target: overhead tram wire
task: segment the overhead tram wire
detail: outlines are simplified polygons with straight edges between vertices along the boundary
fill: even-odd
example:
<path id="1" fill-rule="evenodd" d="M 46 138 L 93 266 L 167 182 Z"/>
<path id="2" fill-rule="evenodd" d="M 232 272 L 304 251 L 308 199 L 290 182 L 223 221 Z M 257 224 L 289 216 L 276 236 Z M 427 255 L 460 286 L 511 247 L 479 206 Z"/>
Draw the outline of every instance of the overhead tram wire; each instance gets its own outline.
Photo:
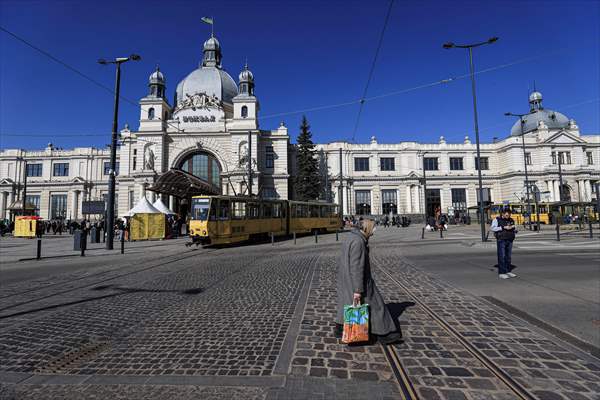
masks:
<path id="1" fill-rule="evenodd" d="M 74 67 L 54 56 L 53 55 L 14 33 L 1 26 L 0 25 L 0 30 L 33 49 L 73 72 L 92 83 L 114 95 L 115 95 L 115 90 L 98 81 Z M 138 103 L 119 94 L 119 98 L 125 102 L 136 107 L 141 107 Z M 159 117 L 156 117 L 156 119 L 164 122 L 178 131 L 178 132 L 183 131 L 178 127 Z"/>
<path id="2" fill-rule="evenodd" d="M 377 47 L 374 58 L 372 62 L 367 81 L 362 95 L 359 101 L 359 107 L 351 141 L 354 142 L 357 131 L 359 124 L 366 97 L 372 78 L 378 57 L 381 48 L 391 12 L 395 0 L 390 0 L 389 6 L 387 12 L 382 30 L 379 39 Z"/>
<path id="3" fill-rule="evenodd" d="M 314 111 L 318 111 L 335 108 L 356 104 L 359 104 L 361 101 L 366 102 L 376 100 L 383 98 L 402 94 L 417 90 L 428 88 L 451 83 L 458 80 L 469 78 L 471 74 L 464 74 L 454 77 L 452 77 L 412 87 L 369 97 L 328 105 L 319 106 L 286 112 L 271 114 L 259 117 L 259 119 L 267 119 L 284 116 L 299 114 Z M 479 71 L 475 71 L 474 75 L 490 72 L 541 58 L 560 51 L 562 49 L 558 49 L 534 56 L 524 58 L 507 63 L 487 68 Z"/>

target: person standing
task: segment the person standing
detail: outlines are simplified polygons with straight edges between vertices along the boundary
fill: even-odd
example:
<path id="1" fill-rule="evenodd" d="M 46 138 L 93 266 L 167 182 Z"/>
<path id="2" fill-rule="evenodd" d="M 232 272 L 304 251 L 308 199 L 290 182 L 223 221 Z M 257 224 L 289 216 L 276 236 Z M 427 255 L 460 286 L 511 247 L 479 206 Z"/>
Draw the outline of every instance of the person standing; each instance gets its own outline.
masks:
<path id="1" fill-rule="evenodd" d="M 516 234 L 515 223 L 511 216 L 511 211 L 508 207 L 503 210 L 501 217 L 500 215 L 492 221 L 491 229 L 494 233 L 497 240 L 497 248 L 498 270 L 500 279 L 506 279 L 516 277 L 517 275 L 511 272 L 512 247 Z"/>
<path id="2" fill-rule="evenodd" d="M 352 228 L 351 232 L 343 243 L 337 278 L 337 299 L 336 334 L 340 338 L 343 332 L 344 314 L 344 306 L 352 304 L 369 304 L 369 321 L 371 333 L 375 335 L 381 344 L 390 344 L 399 342 L 402 337 L 372 277 L 370 267 L 368 242 L 375 230 L 375 221 L 365 219 L 356 226 Z"/>

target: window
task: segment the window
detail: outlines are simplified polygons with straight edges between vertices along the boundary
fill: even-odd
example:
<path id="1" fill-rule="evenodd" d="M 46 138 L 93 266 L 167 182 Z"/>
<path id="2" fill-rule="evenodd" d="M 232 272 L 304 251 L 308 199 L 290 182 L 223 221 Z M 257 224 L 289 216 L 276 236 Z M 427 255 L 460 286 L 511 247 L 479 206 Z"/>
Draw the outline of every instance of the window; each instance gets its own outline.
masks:
<path id="1" fill-rule="evenodd" d="M 155 110 L 154 108 L 150 108 L 148 111 L 148 118 L 149 120 L 153 120 L 155 117 Z"/>
<path id="2" fill-rule="evenodd" d="M 67 209 L 67 194 L 60 194 L 58 195 L 51 195 L 50 198 L 51 207 L 50 214 L 50 218 L 53 219 L 65 218 Z"/>
<path id="3" fill-rule="evenodd" d="M 109 175 L 110 171 L 110 162 L 104 162 L 103 165 L 103 174 L 105 175 Z M 116 175 L 120 174 L 119 173 L 119 163 L 116 163 L 115 174 Z"/>
<path id="4" fill-rule="evenodd" d="M 526 152 L 525 155 L 525 161 L 526 165 L 532 165 L 531 154 L 530 152 Z"/>
<path id="5" fill-rule="evenodd" d="M 592 165 L 594 164 L 593 159 L 593 153 L 591 152 L 586 152 L 586 156 L 587 162 L 588 165 Z"/>
<path id="6" fill-rule="evenodd" d="M 262 188 L 262 197 L 268 199 L 275 199 L 279 197 L 278 193 L 277 192 L 274 188 Z"/>
<path id="7" fill-rule="evenodd" d="M 395 169 L 395 159 L 393 158 L 381 158 L 380 161 L 380 170 L 383 171 L 394 171 Z"/>
<path id="8" fill-rule="evenodd" d="M 42 165 L 43 164 L 40 163 L 36 164 L 27 164 L 27 176 L 30 177 L 41 177 L 42 175 Z"/>
<path id="9" fill-rule="evenodd" d="M 118 216 L 118 193 L 115 193 L 114 203 L 114 207 L 115 217 Z M 103 193 L 102 196 L 102 198 L 106 205 L 107 203 L 108 205 L 108 193 Z"/>
<path id="10" fill-rule="evenodd" d="M 598 181 L 594 181 L 592 180 L 590 181 L 591 189 L 591 193 L 596 193 L 597 191 L 597 189 Z"/>
<path id="11" fill-rule="evenodd" d="M 27 195 L 26 198 L 26 203 L 28 210 L 30 205 L 34 207 L 33 214 L 34 215 L 39 216 L 40 202 L 40 195 Z"/>
<path id="12" fill-rule="evenodd" d="M 274 168 L 274 155 L 273 146 L 266 146 L 265 148 L 266 160 L 265 164 L 266 168 Z"/>
<path id="13" fill-rule="evenodd" d="M 551 154 L 552 164 L 555 165 L 557 164 L 556 152 L 552 151 Z"/>
<path id="14" fill-rule="evenodd" d="M 566 161 L 565 163 L 567 164 L 571 164 L 571 153 L 569 152 L 564 152 L 565 158 L 564 160 L 563 158 L 563 162 Z"/>
<path id="15" fill-rule="evenodd" d="M 271 203 L 263 203 L 262 206 L 262 217 L 265 218 L 271 218 L 273 209 L 271 208 L 273 208 Z"/>
<path id="16" fill-rule="evenodd" d="M 218 215 L 219 220 L 228 220 L 229 218 L 229 201 L 225 200 L 219 200 Z"/>
<path id="17" fill-rule="evenodd" d="M 461 157 L 451 157 L 450 160 L 450 170 L 463 170 L 463 158 Z"/>
<path id="18" fill-rule="evenodd" d="M 203 152 L 193 154 L 184 159 L 180 168 L 184 171 L 194 175 L 201 179 L 211 183 L 215 186 L 220 187 L 220 166 L 216 158 L 209 154 Z"/>
<path id="19" fill-rule="evenodd" d="M 361 215 L 367 215 L 371 214 L 371 195 L 369 190 L 356 190 L 355 193 L 356 210 L 356 214 Z"/>
<path id="20" fill-rule="evenodd" d="M 129 193 L 129 209 L 132 209 L 134 207 L 135 203 L 134 191 L 132 190 L 130 190 Z"/>
<path id="21" fill-rule="evenodd" d="M 273 206 L 273 217 L 276 218 L 281 218 L 282 216 L 282 208 L 281 203 L 274 203 Z"/>
<path id="22" fill-rule="evenodd" d="M 467 209 L 466 198 L 466 189 L 453 189 L 455 188 L 451 189 L 452 205 L 455 211 L 464 211 Z"/>
<path id="23" fill-rule="evenodd" d="M 259 218 L 259 207 L 258 203 L 248 203 L 247 206 L 247 214 L 249 219 L 255 219 Z"/>
<path id="24" fill-rule="evenodd" d="M 382 213 L 386 215 L 391 213 L 392 214 L 397 214 L 397 198 L 395 189 L 382 189 Z"/>
<path id="25" fill-rule="evenodd" d="M 248 107 L 246 106 L 242 106 L 241 110 L 241 114 L 242 118 L 247 118 L 248 114 Z"/>
<path id="26" fill-rule="evenodd" d="M 429 158 L 425 157 L 423 160 L 424 165 L 424 169 L 428 171 L 437 170 L 438 170 L 438 158 Z"/>
<path id="27" fill-rule="evenodd" d="M 355 171 L 369 171 L 369 158 L 367 157 L 360 157 L 354 159 L 355 167 Z"/>
<path id="28" fill-rule="evenodd" d="M 488 157 L 481 157 L 481 170 L 489 170 L 489 161 Z M 477 157 L 475 157 L 475 166 L 476 170 L 479 170 L 479 161 Z"/>
<path id="29" fill-rule="evenodd" d="M 246 215 L 246 204 L 245 202 L 237 201 L 233 201 L 232 204 L 232 219 L 244 219 Z"/>
<path id="30" fill-rule="evenodd" d="M 69 164 L 67 163 L 55 163 L 53 167 L 53 176 L 69 176 Z"/>

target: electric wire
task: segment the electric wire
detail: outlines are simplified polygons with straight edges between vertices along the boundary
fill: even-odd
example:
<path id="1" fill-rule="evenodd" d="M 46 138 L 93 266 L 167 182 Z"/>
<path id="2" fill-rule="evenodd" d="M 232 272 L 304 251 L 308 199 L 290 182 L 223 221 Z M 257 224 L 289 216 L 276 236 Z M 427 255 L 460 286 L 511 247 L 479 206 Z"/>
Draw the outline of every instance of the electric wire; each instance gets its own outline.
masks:
<path id="1" fill-rule="evenodd" d="M 366 84 L 361 97 L 359 101 L 359 108 L 356 119 L 352 137 L 352 142 L 354 142 L 360 121 L 361 116 L 365 101 L 365 98 L 367 94 L 372 78 L 376 64 L 378 58 L 385 34 L 391 12 L 395 0 L 390 0 L 389 6 L 387 12 L 377 46 L 373 61 L 372 61 Z"/>

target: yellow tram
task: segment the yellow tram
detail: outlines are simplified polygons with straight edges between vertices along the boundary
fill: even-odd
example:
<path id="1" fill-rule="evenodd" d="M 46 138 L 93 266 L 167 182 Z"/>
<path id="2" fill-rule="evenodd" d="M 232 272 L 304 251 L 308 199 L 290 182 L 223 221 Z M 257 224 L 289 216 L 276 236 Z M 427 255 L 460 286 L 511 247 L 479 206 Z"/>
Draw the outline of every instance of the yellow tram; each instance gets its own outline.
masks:
<path id="1" fill-rule="evenodd" d="M 507 204 L 495 204 L 490 207 L 489 212 L 489 219 L 492 220 L 499 216 L 505 207 L 509 207 L 511 210 L 511 216 L 517 225 L 525 224 L 527 220 L 524 214 L 526 214 L 528 210 L 527 204 L 515 203 L 509 203 Z M 531 203 L 529 206 L 531 210 L 531 215 L 529 219 L 530 223 L 537 223 L 537 218 L 539 214 L 540 224 L 551 224 L 551 217 L 550 208 L 548 203 Z"/>
<path id="2" fill-rule="evenodd" d="M 191 206 L 190 236 L 204 244 L 228 244 L 240 242 L 260 237 L 288 235 L 294 233 L 307 233 L 315 231 L 325 232 L 338 230 L 342 226 L 337 204 L 318 202 L 306 202 L 235 196 L 192 196 Z"/>

